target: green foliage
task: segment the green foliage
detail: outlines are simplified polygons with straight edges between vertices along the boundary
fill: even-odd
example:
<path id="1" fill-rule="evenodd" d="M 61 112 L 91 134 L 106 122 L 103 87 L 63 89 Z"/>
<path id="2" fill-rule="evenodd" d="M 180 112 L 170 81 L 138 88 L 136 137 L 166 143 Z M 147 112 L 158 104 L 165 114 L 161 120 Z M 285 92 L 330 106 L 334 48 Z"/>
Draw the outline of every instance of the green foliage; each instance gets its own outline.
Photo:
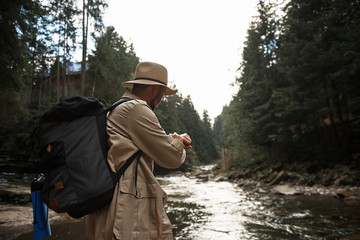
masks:
<path id="1" fill-rule="evenodd" d="M 2 75 L 2 79 L 0 82 L 0 88 L 3 91 L 9 89 L 16 91 L 23 91 L 24 85 L 23 78 L 27 76 L 28 74 L 26 70 L 29 70 L 28 57 L 27 52 L 30 39 L 29 38 L 29 34 L 32 30 L 34 22 L 36 23 L 35 19 L 39 13 L 39 5 L 38 1 L 26 0 L 20 1 L 5 1 L 1 3 L 0 10 L 1 17 L 0 20 L 1 35 L 0 40 L 0 68 Z"/>
<path id="2" fill-rule="evenodd" d="M 360 137 L 359 130 L 359 81 L 360 46 L 357 42 L 360 36 L 359 24 L 360 18 L 360 4 L 357 0 L 347 1 L 336 0 L 331 1 L 291 0 L 283 10 L 285 15 L 280 19 L 277 13 L 280 9 L 270 1 L 266 2 L 261 0 L 258 5 L 259 16 L 251 23 L 243 53 L 243 61 L 240 67 L 241 75 L 237 81 L 240 87 L 238 94 L 215 121 L 214 131 L 222 147 L 231 147 L 234 164 L 239 167 L 248 167 L 259 162 L 267 162 L 280 161 L 284 162 L 305 161 L 313 161 L 323 168 L 343 161 L 347 164 L 351 159 L 351 155 L 359 152 Z"/>
<path id="3" fill-rule="evenodd" d="M 90 66 L 88 72 L 88 87 L 92 92 L 92 96 L 105 99 L 107 102 L 112 103 L 118 100 L 123 94 L 125 90 L 121 85 L 121 83 L 130 79 L 139 61 L 139 59 L 135 53 L 132 45 L 128 45 L 124 39 L 118 35 L 113 27 L 107 27 L 105 33 L 99 37 L 96 38 L 96 48 L 92 55 L 89 56 L 89 62 Z"/>
<path id="4" fill-rule="evenodd" d="M 204 126 L 204 122 L 202 122 L 191 101 L 190 96 L 189 96 L 183 100 L 179 113 L 179 116 L 182 122 L 184 123 L 186 132 L 190 135 L 193 141 L 193 150 L 195 151 L 198 158 L 200 162 L 205 163 L 209 163 L 218 157 L 215 144 L 212 137 L 208 136 L 206 132 L 206 126 Z"/>
<path id="5" fill-rule="evenodd" d="M 193 149 L 187 151 L 187 160 L 186 164 L 206 164 L 211 163 L 219 158 L 218 146 L 212 133 L 211 124 L 206 112 L 204 112 L 204 120 L 200 119 L 199 115 L 195 109 L 191 100 L 190 96 L 186 97 L 185 99 L 178 95 L 173 95 L 171 96 L 167 96 L 160 105 L 156 108 L 155 112 L 162 126 L 167 133 L 171 133 L 175 132 L 180 133 L 187 133 L 191 136 Z"/>
<path id="6" fill-rule="evenodd" d="M 69 58 L 72 51 L 75 50 L 76 38 L 76 30 L 75 21 L 77 16 L 80 12 L 76 4 L 76 0 L 50 0 L 49 2 L 48 11 L 49 23 L 51 27 L 51 35 L 53 39 L 54 47 L 56 50 L 56 55 L 61 56 L 66 59 Z"/>
<path id="7" fill-rule="evenodd" d="M 94 27 L 96 31 L 102 30 L 103 28 L 103 23 L 102 16 L 104 9 L 108 7 L 108 4 L 103 0 L 88 0 L 83 2 L 86 4 L 83 7 L 84 14 L 85 16 L 85 21 L 86 19 L 86 18 L 91 17 L 93 20 Z M 89 23 L 88 18 L 87 21 L 84 22 L 84 25 L 88 25 Z"/>
<path id="8" fill-rule="evenodd" d="M 217 141 L 215 140 L 215 136 L 212 129 L 211 125 L 211 121 L 208 114 L 207 110 L 203 111 L 202 125 L 203 131 L 202 138 L 204 139 L 204 143 L 203 148 L 207 153 L 207 159 L 210 159 L 211 161 L 215 160 L 219 158 L 219 147 Z"/>
<path id="9" fill-rule="evenodd" d="M 32 139 L 32 133 L 33 129 L 36 119 L 32 117 L 28 116 L 23 116 L 23 118 L 21 119 L 3 124 L 0 128 L 0 144 L 1 148 L 0 149 L 3 154 L 7 154 L 12 156 L 16 156 L 17 160 L 23 160 L 28 158 L 32 155 L 34 139 Z"/>
<path id="10" fill-rule="evenodd" d="M 277 41 L 278 21 L 271 9 L 271 5 L 265 5 L 263 1 L 259 2 L 259 16 L 258 20 L 252 23 L 248 31 L 248 35 L 246 43 L 243 53 L 243 62 L 240 68 L 242 75 L 237 81 L 240 86 L 240 90 L 237 95 L 226 109 L 223 109 L 222 126 L 222 146 L 231 147 L 233 158 L 244 165 L 248 165 L 263 159 L 259 153 L 264 152 L 271 154 L 270 149 L 273 142 L 273 138 L 277 136 L 276 115 L 278 110 L 274 108 L 272 96 L 272 89 L 279 85 L 278 78 L 278 74 L 275 68 L 276 62 Z"/>
<path id="11" fill-rule="evenodd" d="M 353 66 L 349 69 L 348 63 L 357 62 L 359 58 L 354 54 L 350 59 L 343 53 L 350 52 L 359 52 L 359 44 L 353 45 L 356 41 L 355 35 L 359 36 L 359 31 L 356 27 L 360 16 L 357 11 L 360 5 L 357 1 L 325 1 L 321 2 L 305 1 L 290 1 L 287 7 L 287 17 L 284 23 L 284 32 L 281 38 L 281 47 L 279 53 L 278 68 L 286 82 L 286 90 L 291 99 L 292 107 L 282 116 L 295 128 L 301 126 L 302 137 L 297 137 L 295 141 L 300 141 L 308 135 L 312 135 L 317 141 L 317 148 L 313 148 L 310 154 L 319 154 L 319 157 L 323 156 L 330 157 L 327 153 L 337 149 L 334 161 L 338 161 L 340 154 L 345 161 L 350 161 L 352 151 L 350 150 L 351 140 L 350 118 L 359 118 L 352 114 L 357 112 L 358 106 L 350 110 L 348 101 L 357 101 L 358 97 L 352 94 L 355 88 L 359 89 L 355 80 L 358 76 L 351 74 L 359 71 L 358 67 Z M 329 121 L 324 125 L 325 119 Z M 355 123 L 353 127 L 358 128 Z M 350 35 L 350 38 L 344 37 Z"/>
<path id="12" fill-rule="evenodd" d="M 177 94 L 173 95 L 164 97 L 160 105 L 159 104 L 155 110 L 155 112 L 158 117 L 159 121 L 164 129 L 166 133 L 173 133 L 175 132 L 180 133 L 185 132 L 186 128 L 179 115 L 180 110 L 182 102 L 183 101 L 182 96 L 181 96 Z"/>
<path id="13" fill-rule="evenodd" d="M 2 77 L 1 84 L 0 111 L 2 124 L 0 128 L 0 136 L 1 151 L 11 155 L 20 155 L 26 159 L 32 154 L 31 149 L 33 141 L 31 134 L 35 124 L 46 110 L 66 97 L 79 94 L 82 90 L 80 82 L 73 79 L 66 73 L 76 47 L 81 46 L 76 41 L 76 35 L 80 29 L 76 22 L 80 16 L 92 18 L 97 34 L 91 34 L 95 40 L 95 49 L 88 57 L 88 69 L 86 73 L 84 96 L 93 96 L 104 100 L 110 104 L 118 100 L 123 94 L 125 90 L 120 84 L 132 78 L 135 68 L 139 61 L 132 44 L 128 44 L 111 26 L 103 30 L 102 19 L 102 11 L 107 5 L 103 0 L 92 0 L 86 1 L 82 11 L 77 10 L 76 0 L 68 0 L 64 1 L 54 0 L 42 2 L 35 0 L 23 0 L 21 1 L 8 1 L 1 5 L 1 26 L 2 34 L 0 39 L 1 47 L 0 53 Z M 192 103 L 190 97 L 184 99 L 178 95 L 166 97 L 156 111 L 162 125 L 167 132 L 189 133 L 193 140 L 193 149 L 187 151 L 187 166 L 203 163 L 209 163 L 218 158 L 218 147 L 211 130 L 211 123 L 206 111 L 201 120 Z M 81 44 L 84 50 L 87 44 L 88 18 L 81 28 L 83 32 L 83 40 Z M 86 61 L 86 50 L 83 55 L 83 61 Z"/>

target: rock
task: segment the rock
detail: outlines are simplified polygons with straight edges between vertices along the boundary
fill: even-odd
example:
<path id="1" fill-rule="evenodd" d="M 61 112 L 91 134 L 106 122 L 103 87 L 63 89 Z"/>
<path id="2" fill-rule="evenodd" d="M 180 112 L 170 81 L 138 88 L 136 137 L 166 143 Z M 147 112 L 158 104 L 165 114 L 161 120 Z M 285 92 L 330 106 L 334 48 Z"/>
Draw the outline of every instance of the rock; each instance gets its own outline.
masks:
<path id="1" fill-rule="evenodd" d="M 228 179 L 224 176 L 218 176 L 215 178 L 214 179 L 215 182 L 225 181 Z"/>
<path id="2" fill-rule="evenodd" d="M 261 193 L 267 193 L 267 191 L 261 188 L 258 188 L 257 187 L 256 192 Z"/>
<path id="3" fill-rule="evenodd" d="M 198 175 L 195 177 L 201 181 L 209 181 L 211 179 L 212 175 L 210 174 L 202 174 Z"/>
<path id="4" fill-rule="evenodd" d="M 185 176 L 189 178 L 192 177 L 193 173 L 192 175 L 192 172 L 185 172 L 184 175 Z"/>
<path id="5" fill-rule="evenodd" d="M 340 189 L 335 193 L 341 198 L 351 197 L 354 196 L 354 192 L 350 189 L 347 186 L 346 188 Z"/>
<path id="6" fill-rule="evenodd" d="M 291 187 L 288 185 L 278 185 L 274 187 L 271 191 L 272 193 L 286 195 L 295 195 L 300 193 L 295 189 L 296 188 Z"/>
<path id="7" fill-rule="evenodd" d="M 238 186 L 243 187 L 255 187 L 257 183 L 258 182 L 248 179 L 242 179 L 238 182 Z"/>
<path id="8" fill-rule="evenodd" d="M 204 174 L 204 171 L 203 171 L 199 169 L 195 170 L 192 174 L 192 175 L 197 177 L 198 176 Z"/>

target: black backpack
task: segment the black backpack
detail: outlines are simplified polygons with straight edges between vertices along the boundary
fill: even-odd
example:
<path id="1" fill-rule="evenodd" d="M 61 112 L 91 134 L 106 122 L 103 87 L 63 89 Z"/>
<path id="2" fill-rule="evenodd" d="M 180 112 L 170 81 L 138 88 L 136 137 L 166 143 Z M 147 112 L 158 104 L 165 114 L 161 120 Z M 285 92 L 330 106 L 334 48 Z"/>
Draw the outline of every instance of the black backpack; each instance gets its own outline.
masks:
<path id="1" fill-rule="evenodd" d="M 108 144 L 108 136 L 106 132 L 106 120 L 109 113 L 118 105 L 132 99 L 122 99 L 109 108 L 105 108 L 101 102 L 95 98 L 77 97 L 72 97 L 61 102 L 50 109 L 42 116 L 38 124 L 35 128 L 35 133 L 36 139 L 39 145 L 39 157 L 38 168 L 44 174 L 45 178 L 42 189 L 42 199 L 47 206 L 56 212 L 60 213 L 67 212 L 71 217 L 79 218 L 103 207 L 111 202 L 116 184 L 123 173 L 136 157 L 138 161 L 141 155 L 141 151 L 136 152 L 116 173 L 111 170 L 107 160 Z"/>

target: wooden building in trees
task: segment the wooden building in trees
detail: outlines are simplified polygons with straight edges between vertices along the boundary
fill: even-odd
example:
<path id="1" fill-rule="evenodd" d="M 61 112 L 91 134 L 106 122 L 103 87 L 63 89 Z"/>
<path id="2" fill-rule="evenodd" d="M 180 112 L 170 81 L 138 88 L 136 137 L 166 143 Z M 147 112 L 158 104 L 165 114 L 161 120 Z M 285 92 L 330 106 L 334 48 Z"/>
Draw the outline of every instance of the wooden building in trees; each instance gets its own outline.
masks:
<path id="1" fill-rule="evenodd" d="M 81 62 L 67 63 L 66 66 L 66 72 L 63 64 L 56 61 L 52 67 L 48 69 L 41 73 L 36 73 L 34 76 L 31 92 L 30 103 L 33 105 L 41 105 L 45 103 L 59 102 L 62 99 L 76 95 L 80 95 L 81 73 Z M 87 63 L 86 70 L 89 66 Z"/>

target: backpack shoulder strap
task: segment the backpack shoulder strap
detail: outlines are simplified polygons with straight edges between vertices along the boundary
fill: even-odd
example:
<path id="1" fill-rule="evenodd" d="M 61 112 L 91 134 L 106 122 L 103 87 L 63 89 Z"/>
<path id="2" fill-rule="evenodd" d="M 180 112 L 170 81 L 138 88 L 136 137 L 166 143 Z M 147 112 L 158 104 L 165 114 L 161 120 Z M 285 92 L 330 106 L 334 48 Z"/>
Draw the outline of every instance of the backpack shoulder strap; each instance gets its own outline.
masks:
<path id="1" fill-rule="evenodd" d="M 123 98 L 121 99 L 113 104 L 113 105 L 107 108 L 106 111 L 109 112 L 109 113 L 119 105 L 123 103 L 134 99 L 128 98 Z"/>
<path id="2" fill-rule="evenodd" d="M 117 172 L 113 175 L 113 179 L 114 183 L 117 183 L 122 175 L 135 159 L 137 159 L 139 160 L 142 154 L 142 152 L 143 151 L 139 150 L 133 154 Z"/>
<path id="3" fill-rule="evenodd" d="M 135 159 L 140 159 L 142 152 L 143 151 L 139 150 L 133 154 L 117 172 L 113 174 L 112 179 L 113 177 L 113 182 L 116 184 L 119 180 L 122 175 Z M 128 98 L 123 98 L 121 99 L 113 104 L 113 105 L 106 109 L 106 111 L 110 114 L 112 110 L 113 110 L 119 105 L 123 103 L 134 99 Z"/>

